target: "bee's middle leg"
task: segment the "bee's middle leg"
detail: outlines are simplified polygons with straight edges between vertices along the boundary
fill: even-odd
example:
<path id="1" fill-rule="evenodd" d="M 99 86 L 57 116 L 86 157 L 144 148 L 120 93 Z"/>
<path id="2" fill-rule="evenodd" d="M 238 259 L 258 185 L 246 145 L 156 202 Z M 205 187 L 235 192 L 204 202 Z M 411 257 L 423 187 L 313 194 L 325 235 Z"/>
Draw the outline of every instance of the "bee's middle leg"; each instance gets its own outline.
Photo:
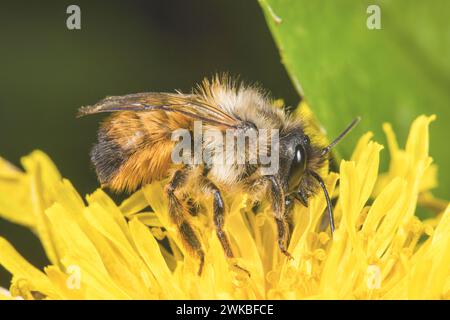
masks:
<path id="1" fill-rule="evenodd" d="M 188 172 L 181 169 L 176 171 L 166 188 L 166 193 L 169 199 L 169 216 L 171 220 L 177 227 L 180 233 L 182 239 L 187 249 L 194 252 L 200 260 L 200 264 L 198 274 L 201 275 L 203 268 L 205 256 L 200 242 L 194 230 L 186 218 L 185 213 L 186 209 L 180 199 L 176 194 L 176 191 L 180 189 L 185 183 L 187 179 Z"/>
<path id="2" fill-rule="evenodd" d="M 219 189 L 213 182 L 206 178 L 204 178 L 204 186 L 207 191 L 212 194 L 213 198 L 213 218 L 217 236 L 222 246 L 224 251 L 227 258 L 231 259 L 235 257 L 232 250 L 228 237 L 224 231 L 225 215 L 225 207 L 223 198 Z M 245 272 L 250 277 L 250 272 L 236 264 L 233 266 Z"/>
<path id="3" fill-rule="evenodd" d="M 213 218 L 217 236 L 223 248 L 225 253 L 228 258 L 232 258 L 234 257 L 229 240 L 224 230 L 225 216 L 225 207 L 224 203 L 223 198 L 220 191 L 216 185 L 208 179 L 206 177 L 204 180 L 204 185 L 206 189 L 213 197 Z"/>

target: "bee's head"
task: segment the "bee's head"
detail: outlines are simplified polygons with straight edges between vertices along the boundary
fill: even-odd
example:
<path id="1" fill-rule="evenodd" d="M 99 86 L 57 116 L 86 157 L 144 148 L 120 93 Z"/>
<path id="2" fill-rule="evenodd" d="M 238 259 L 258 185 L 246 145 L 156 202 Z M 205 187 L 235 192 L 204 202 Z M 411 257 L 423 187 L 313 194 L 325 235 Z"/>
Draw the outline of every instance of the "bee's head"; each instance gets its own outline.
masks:
<path id="1" fill-rule="evenodd" d="M 331 231 L 334 232 L 334 221 L 331 201 L 325 183 L 321 177 L 316 171 L 322 167 L 327 157 L 330 150 L 359 122 L 360 118 L 356 118 L 333 142 L 323 149 L 311 143 L 309 137 L 301 132 L 287 139 L 286 143 L 287 149 L 291 151 L 285 153 L 288 157 L 288 169 L 283 172 L 287 175 L 286 180 L 287 195 L 293 194 L 303 205 L 307 206 L 309 196 L 311 196 L 317 184 L 322 188 L 327 204 L 329 218 Z"/>
<path id="2" fill-rule="evenodd" d="M 356 118 L 331 144 L 324 148 L 311 142 L 309 136 L 302 131 L 301 129 L 294 133 L 287 135 L 284 142 L 284 153 L 285 164 L 282 170 L 282 174 L 284 178 L 287 195 L 296 194 L 299 200 L 306 205 L 308 198 L 314 191 L 317 185 L 319 175 L 318 172 L 323 166 L 332 147 L 336 145 L 358 122 L 360 118 Z"/>
<path id="3" fill-rule="evenodd" d="M 300 200 L 303 205 L 307 206 L 308 199 L 310 195 L 314 194 L 317 187 L 316 180 L 312 177 L 316 172 L 320 171 L 326 162 L 327 156 L 322 155 L 323 148 L 310 140 L 309 136 L 300 131 L 295 138 L 291 138 L 290 141 L 286 141 L 287 146 L 284 159 L 285 161 L 284 169 L 282 172 L 286 195 L 292 195 L 299 200 Z"/>

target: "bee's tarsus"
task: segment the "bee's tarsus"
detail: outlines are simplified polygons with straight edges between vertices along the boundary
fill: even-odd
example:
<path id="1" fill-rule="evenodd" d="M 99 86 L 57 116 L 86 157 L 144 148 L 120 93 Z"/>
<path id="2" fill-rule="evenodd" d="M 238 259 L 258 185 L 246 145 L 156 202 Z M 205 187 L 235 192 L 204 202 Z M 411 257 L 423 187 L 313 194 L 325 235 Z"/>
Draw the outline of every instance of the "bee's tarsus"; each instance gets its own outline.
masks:
<path id="1" fill-rule="evenodd" d="M 281 250 L 283 254 L 287 257 L 288 260 L 290 261 L 294 260 L 293 256 L 286 250 L 285 249 L 283 250 L 283 249 Z"/>

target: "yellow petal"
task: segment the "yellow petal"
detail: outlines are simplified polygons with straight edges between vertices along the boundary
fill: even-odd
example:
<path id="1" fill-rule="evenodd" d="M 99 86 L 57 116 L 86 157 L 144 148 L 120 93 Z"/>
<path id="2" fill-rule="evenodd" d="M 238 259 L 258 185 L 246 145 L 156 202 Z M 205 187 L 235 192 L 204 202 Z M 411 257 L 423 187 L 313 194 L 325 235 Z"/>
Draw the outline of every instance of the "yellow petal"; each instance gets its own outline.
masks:
<path id="1" fill-rule="evenodd" d="M 52 295 L 54 294 L 52 286 L 45 274 L 40 271 L 33 266 L 24 259 L 12 246 L 8 241 L 0 237 L 0 265 L 4 267 L 7 271 L 14 275 L 14 277 L 21 279 L 27 279 L 32 286 L 33 290 L 41 292 L 47 295 Z"/>
<path id="2" fill-rule="evenodd" d="M 160 285 L 160 290 L 164 291 L 165 298 L 170 299 L 181 299 L 183 295 L 180 289 L 177 285 L 162 255 L 158 244 L 152 235 L 146 227 L 136 219 L 132 219 L 129 223 L 131 235 L 136 246 L 140 254 Z"/>
<path id="3" fill-rule="evenodd" d="M 120 206 L 120 209 L 124 215 L 128 217 L 139 212 L 148 206 L 148 203 L 142 190 L 142 189 L 133 194 L 125 200 L 124 200 Z"/>
<path id="4" fill-rule="evenodd" d="M 29 185 L 27 175 L 14 167 L 4 159 L 0 158 L 0 217 L 1 217 L 15 223 L 23 225 L 30 228 L 34 226 L 35 222 L 31 207 L 31 203 L 29 199 Z"/>

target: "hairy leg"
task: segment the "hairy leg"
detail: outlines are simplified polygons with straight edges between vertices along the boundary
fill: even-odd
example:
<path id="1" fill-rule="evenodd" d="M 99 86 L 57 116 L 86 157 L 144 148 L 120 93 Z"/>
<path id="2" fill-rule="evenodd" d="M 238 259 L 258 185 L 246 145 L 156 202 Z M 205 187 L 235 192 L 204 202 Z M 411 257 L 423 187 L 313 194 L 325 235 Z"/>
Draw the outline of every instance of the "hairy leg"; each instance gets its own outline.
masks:
<path id="1" fill-rule="evenodd" d="M 220 191 L 218 187 L 210 180 L 205 176 L 203 180 L 203 185 L 207 192 L 213 195 L 213 218 L 217 236 L 222 246 L 226 256 L 230 259 L 235 258 L 228 238 L 223 228 L 225 221 L 225 205 Z M 250 277 L 250 273 L 245 269 L 236 264 L 234 266 L 248 274 Z"/>
<path id="2" fill-rule="evenodd" d="M 220 191 L 216 185 L 207 178 L 205 176 L 203 183 L 206 190 L 207 191 L 212 194 L 213 198 L 213 218 L 217 236 L 223 248 L 225 253 L 228 258 L 233 258 L 234 256 L 228 238 L 223 229 L 224 225 L 225 215 L 225 205 Z"/>
<path id="3" fill-rule="evenodd" d="M 278 235 L 278 245 L 282 253 L 290 259 L 293 258 L 287 250 L 287 246 L 289 239 L 289 227 L 287 222 L 286 217 L 285 195 L 281 184 L 276 177 L 271 176 L 269 179 L 270 183 L 269 187 L 269 191 L 271 195 L 273 212 L 277 227 Z"/>
<path id="4" fill-rule="evenodd" d="M 180 199 L 176 194 L 176 191 L 182 187 L 186 182 L 188 174 L 188 171 L 181 169 L 175 172 L 166 188 L 166 192 L 169 199 L 169 215 L 172 222 L 177 226 L 184 244 L 189 251 L 194 253 L 200 260 L 200 264 L 198 274 L 201 275 L 203 268 L 205 256 L 199 240 L 193 229 L 187 220 L 185 214 L 186 209 Z"/>

